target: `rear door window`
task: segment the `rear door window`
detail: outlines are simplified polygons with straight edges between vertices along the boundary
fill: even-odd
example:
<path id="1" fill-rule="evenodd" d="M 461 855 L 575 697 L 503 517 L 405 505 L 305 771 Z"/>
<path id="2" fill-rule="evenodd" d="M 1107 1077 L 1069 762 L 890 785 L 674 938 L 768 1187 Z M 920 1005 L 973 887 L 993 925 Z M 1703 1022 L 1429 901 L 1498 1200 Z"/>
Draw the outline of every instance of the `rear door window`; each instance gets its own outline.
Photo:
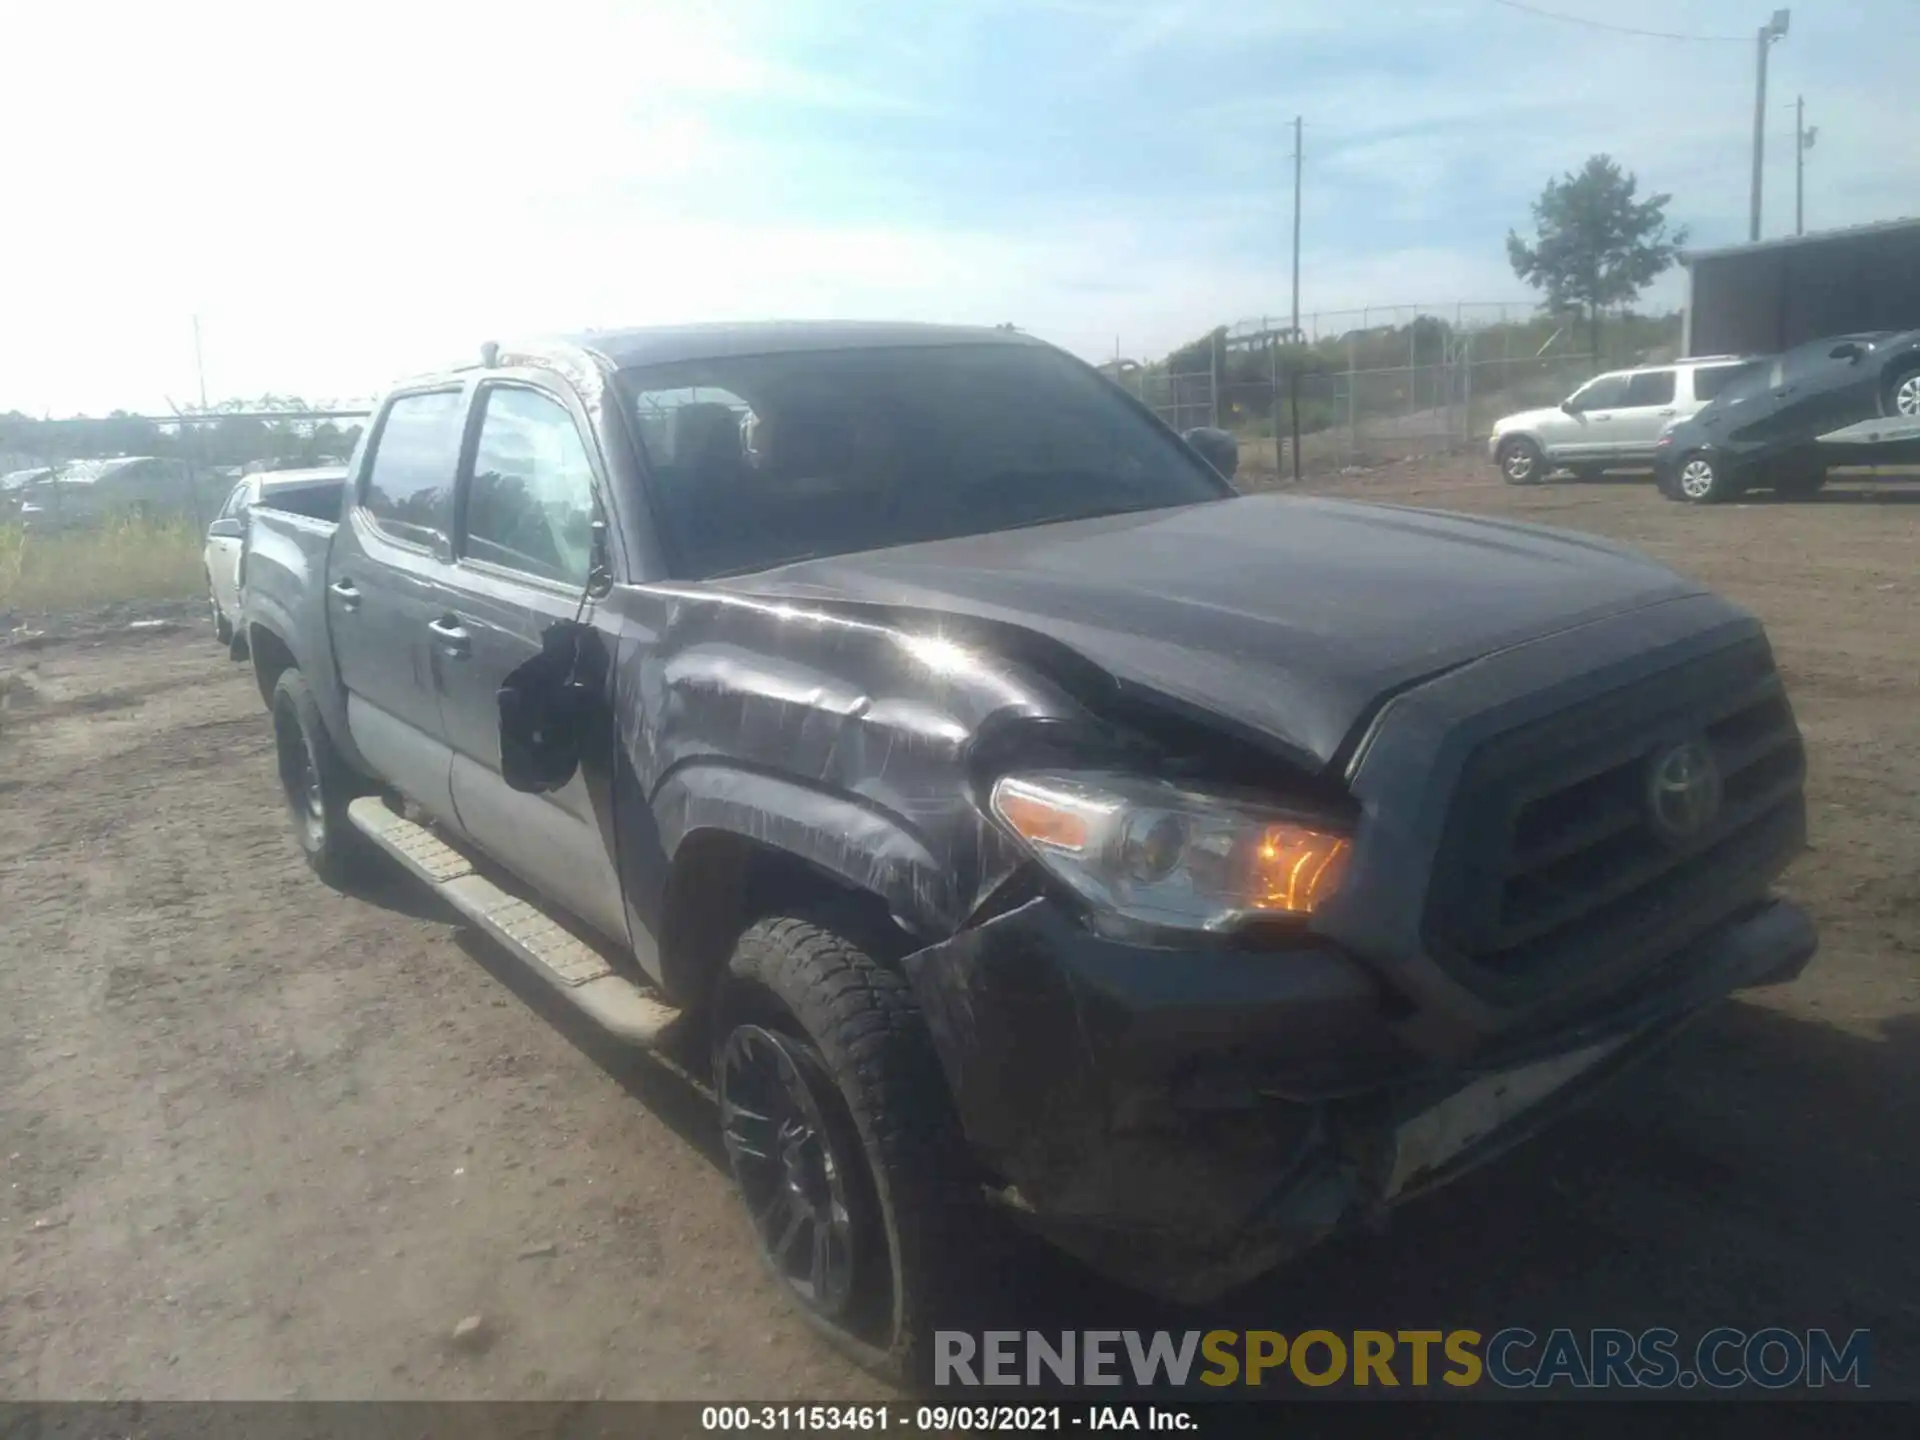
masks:
<path id="1" fill-rule="evenodd" d="M 461 390 L 453 389 L 398 396 L 392 401 L 382 421 L 360 497 L 360 505 L 381 531 L 404 543 L 427 547 L 450 530 L 451 498 L 460 445 L 463 398 Z"/>
<path id="2" fill-rule="evenodd" d="M 1630 377 L 1623 405 L 1628 408 L 1661 406 L 1671 404 L 1675 397 L 1675 371 L 1668 369 L 1638 372 Z"/>
<path id="3" fill-rule="evenodd" d="M 1570 402 L 1576 410 L 1589 411 L 1617 408 L 1625 404 L 1628 387 L 1628 378 L 1623 375 L 1600 376 L 1575 393 Z"/>

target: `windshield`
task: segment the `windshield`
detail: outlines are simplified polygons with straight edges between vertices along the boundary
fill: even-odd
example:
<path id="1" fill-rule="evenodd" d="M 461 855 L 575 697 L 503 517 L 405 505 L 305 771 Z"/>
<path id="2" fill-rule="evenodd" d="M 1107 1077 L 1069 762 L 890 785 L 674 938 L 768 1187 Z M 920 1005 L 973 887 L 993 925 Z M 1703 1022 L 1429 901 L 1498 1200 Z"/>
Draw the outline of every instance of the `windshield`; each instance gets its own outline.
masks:
<path id="1" fill-rule="evenodd" d="M 701 577 L 766 568 L 790 561 L 1052 522 L 1221 499 L 1235 492 L 1213 471 L 1100 377 L 1060 353 L 1038 346 L 983 344 L 800 352 L 714 359 L 624 371 L 619 378 L 644 450 L 652 495 L 681 575 Z"/>
<path id="2" fill-rule="evenodd" d="M 1715 425 L 1731 408 L 1748 403 L 1756 397 L 1768 394 L 1783 383 L 1787 356 L 1772 355 L 1747 362 L 1717 390 L 1707 404 L 1691 418 L 1704 424 Z"/>
<path id="3" fill-rule="evenodd" d="M 1693 390 L 1695 399 L 1703 403 L 1710 402 L 1729 390 L 1767 372 L 1771 362 L 1761 359 L 1726 365 L 1701 366 L 1693 372 Z"/>

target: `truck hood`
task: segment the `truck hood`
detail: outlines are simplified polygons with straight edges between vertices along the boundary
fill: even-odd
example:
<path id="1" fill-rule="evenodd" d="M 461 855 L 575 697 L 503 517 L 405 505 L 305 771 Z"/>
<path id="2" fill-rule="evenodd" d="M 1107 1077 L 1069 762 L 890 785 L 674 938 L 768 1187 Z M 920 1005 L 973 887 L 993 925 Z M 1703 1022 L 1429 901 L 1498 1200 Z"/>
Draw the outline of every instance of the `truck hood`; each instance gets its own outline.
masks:
<path id="1" fill-rule="evenodd" d="M 1331 763 L 1356 725 L 1390 692 L 1507 647 L 1617 613 L 1703 592 L 1698 586 L 1630 550 L 1588 536 L 1453 514 L 1307 498 L 1249 496 L 1189 506 L 1026 528 L 802 562 L 725 581 L 726 589 L 765 597 L 902 609 L 1013 625 L 1059 640 L 1113 676 L 1124 688 L 1143 690 L 1204 720 L 1264 738 L 1315 769 Z"/>

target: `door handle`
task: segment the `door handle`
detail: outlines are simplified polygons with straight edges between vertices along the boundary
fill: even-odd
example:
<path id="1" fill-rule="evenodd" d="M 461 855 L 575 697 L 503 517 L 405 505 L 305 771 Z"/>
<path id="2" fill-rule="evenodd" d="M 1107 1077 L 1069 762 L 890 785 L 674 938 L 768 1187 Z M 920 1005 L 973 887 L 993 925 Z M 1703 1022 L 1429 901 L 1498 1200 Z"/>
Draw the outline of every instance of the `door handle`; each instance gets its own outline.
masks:
<path id="1" fill-rule="evenodd" d="M 330 591 L 339 599 L 342 609 L 348 611 L 357 610 L 360 604 L 360 593 L 350 579 L 343 577 L 329 585 Z"/>
<path id="2" fill-rule="evenodd" d="M 471 652 L 471 641 L 468 631 L 453 617 L 445 617 L 428 622 L 428 627 L 443 651 L 452 657 L 463 658 Z"/>
<path id="3" fill-rule="evenodd" d="M 1657 411 L 1658 416 L 1662 418 L 1671 417 L 1677 413 L 1675 409 L 1670 408 Z"/>
<path id="4" fill-rule="evenodd" d="M 1594 415 L 1594 420 L 1601 422 L 1609 421 L 1613 418 L 1610 414 L 1604 413 Z"/>

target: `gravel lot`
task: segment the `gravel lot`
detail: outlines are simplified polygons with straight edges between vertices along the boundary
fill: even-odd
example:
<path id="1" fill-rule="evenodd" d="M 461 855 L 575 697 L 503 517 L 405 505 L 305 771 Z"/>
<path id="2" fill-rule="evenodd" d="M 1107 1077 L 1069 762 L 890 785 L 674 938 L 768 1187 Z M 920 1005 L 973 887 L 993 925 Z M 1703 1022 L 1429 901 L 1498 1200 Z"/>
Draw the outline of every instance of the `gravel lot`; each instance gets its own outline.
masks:
<path id="1" fill-rule="evenodd" d="M 883 1392 L 812 1339 L 761 1279 L 723 1173 L 712 1110 L 698 1086 L 659 1064 L 609 1048 L 400 879 L 372 900 L 333 894 L 309 875 L 284 828 L 259 697 L 198 626 L 60 635 L 0 652 L 0 1397 L 858 1398 Z M 1744 601 L 1769 623 L 1811 749 L 1813 845 L 1786 885 L 1821 921 L 1824 950 L 1800 984 L 1726 1005 L 1596 1106 L 1498 1164 L 1406 1210 L 1385 1235 L 1348 1238 L 1199 1317 L 1172 1315 L 1038 1257 L 1016 1286 L 1031 1326 L 1609 1326 L 1873 1328 L 1876 1392 L 1920 1394 L 1920 667 L 1920 488 L 1840 486 L 1816 502 L 1685 510 L 1634 481 L 1510 490 L 1477 463 L 1416 461 L 1305 488 L 1566 525 L 1634 543 Z M 480 1333 L 456 1345 L 454 1327 L 473 1315 Z"/>

